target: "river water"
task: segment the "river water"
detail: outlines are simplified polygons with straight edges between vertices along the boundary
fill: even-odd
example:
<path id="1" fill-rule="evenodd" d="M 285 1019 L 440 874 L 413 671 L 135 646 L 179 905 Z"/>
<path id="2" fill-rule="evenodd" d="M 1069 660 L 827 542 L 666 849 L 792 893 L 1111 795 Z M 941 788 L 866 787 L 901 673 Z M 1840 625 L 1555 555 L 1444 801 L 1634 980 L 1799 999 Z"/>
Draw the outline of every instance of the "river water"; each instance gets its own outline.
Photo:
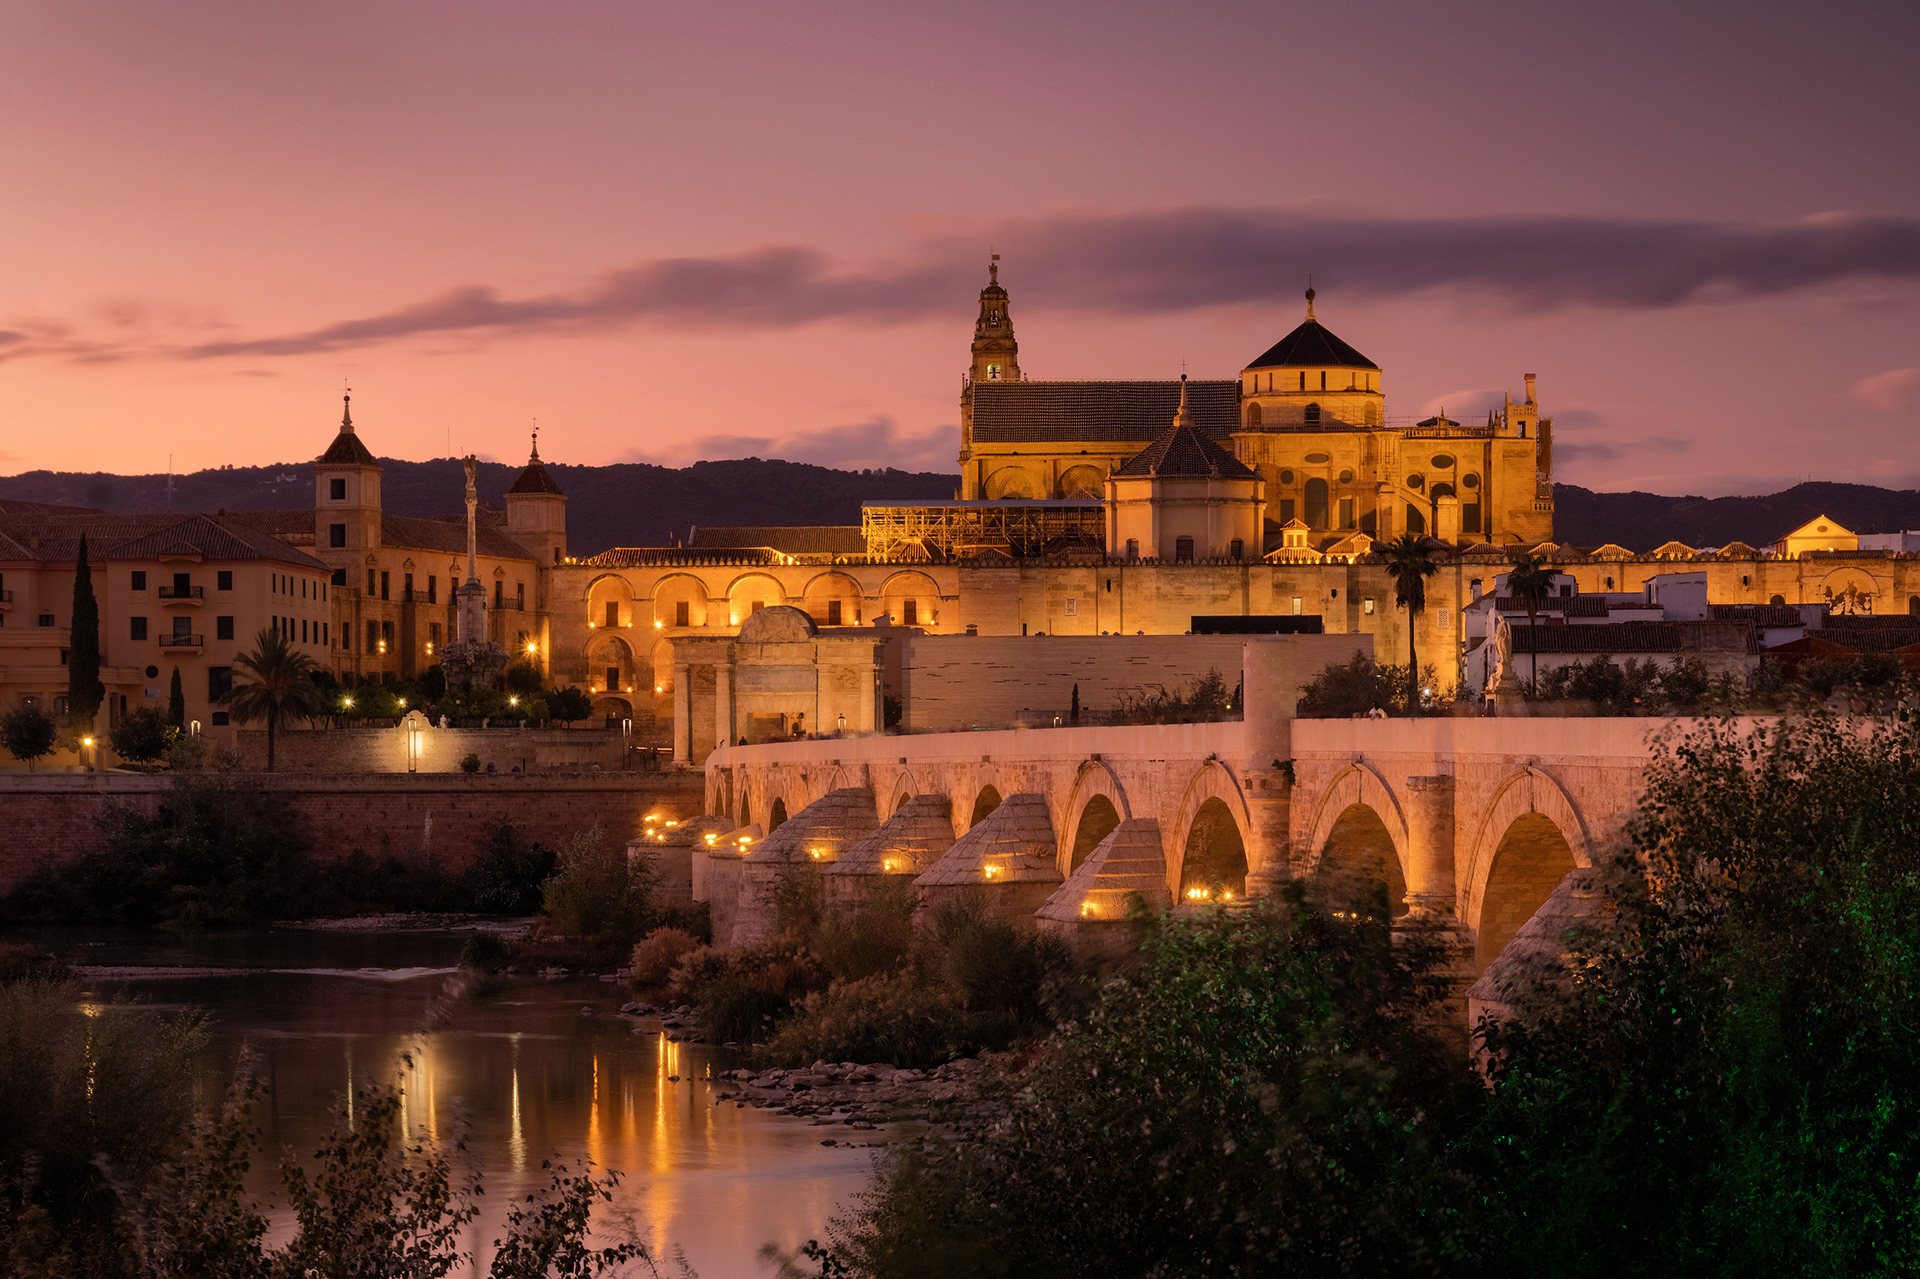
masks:
<path id="1" fill-rule="evenodd" d="M 283 1146 L 310 1155 L 353 1081 L 368 1078 L 404 1083 L 408 1125 L 443 1141 L 463 1133 L 488 1187 L 472 1239 L 484 1259 L 509 1195 L 547 1184 L 540 1162 L 554 1152 L 624 1173 L 611 1213 L 631 1220 L 663 1259 L 661 1274 L 676 1275 L 675 1248 L 702 1279 L 768 1275 L 757 1254 L 767 1242 L 789 1249 L 815 1236 L 865 1188 L 876 1148 L 847 1143 L 885 1137 L 717 1102 L 706 1071 L 735 1064 L 725 1050 L 668 1042 L 656 1027 L 617 1016 L 626 988 L 592 979 L 511 979 L 472 991 L 453 969 L 464 932 L 273 931 L 181 933 L 70 930 L 9 931 L 4 940 L 34 940 L 80 968 L 83 984 L 95 996 L 123 992 L 156 1009 L 199 1008 L 213 1018 L 213 1039 L 200 1061 L 196 1088 L 204 1105 L 218 1101 L 244 1044 L 253 1046 L 269 1091 L 258 1110 L 266 1157 L 254 1161 L 256 1190 L 270 1197 L 278 1190 L 275 1169 Z"/>

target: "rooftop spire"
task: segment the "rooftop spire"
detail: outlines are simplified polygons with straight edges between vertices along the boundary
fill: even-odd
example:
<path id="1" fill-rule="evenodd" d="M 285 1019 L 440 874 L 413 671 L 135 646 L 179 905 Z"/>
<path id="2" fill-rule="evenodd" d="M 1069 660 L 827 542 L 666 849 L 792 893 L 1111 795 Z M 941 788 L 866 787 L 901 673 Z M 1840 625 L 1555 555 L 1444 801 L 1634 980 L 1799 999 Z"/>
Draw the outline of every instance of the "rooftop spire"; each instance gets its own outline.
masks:
<path id="1" fill-rule="evenodd" d="M 1173 423 L 1176 428 L 1184 426 L 1191 429 L 1192 423 L 1188 402 L 1188 385 L 1187 376 L 1183 371 L 1180 382 L 1180 400 Z"/>
<path id="2" fill-rule="evenodd" d="M 1305 297 L 1307 305 L 1305 318 L 1307 322 L 1316 322 L 1313 305 L 1316 295 L 1315 290 L 1309 286 L 1305 292 Z"/>
<path id="3" fill-rule="evenodd" d="M 350 393 L 343 395 L 343 418 L 341 428 L 343 434 L 354 434 L 354 429 L 350 414 Z"/>
<path id="4" fill-rule="evenodd" d="M 997 272 L 998 268 L 997 264 L 1000 259 L 1000 255 L 996 253 L 990 256 L 990 283 L 997 284 Z"/>
<path id="5" fill-rule="evenodd" d="M 537 419 L 535 417 L 532 429 L 532 445 L 530 459 L 530 464 L 539 462 L 537 447 L 538 432 Z"/>

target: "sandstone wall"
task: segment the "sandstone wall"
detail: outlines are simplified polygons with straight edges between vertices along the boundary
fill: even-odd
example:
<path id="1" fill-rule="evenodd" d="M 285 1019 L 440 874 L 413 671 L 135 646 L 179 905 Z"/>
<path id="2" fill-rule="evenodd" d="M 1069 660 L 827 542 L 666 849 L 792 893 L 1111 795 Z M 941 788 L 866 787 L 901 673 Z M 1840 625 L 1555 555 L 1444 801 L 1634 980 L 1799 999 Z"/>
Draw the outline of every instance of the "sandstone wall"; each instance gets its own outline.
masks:
<path id="1" fill-rule="evenodd" d="M 637 837 L 648 813 L 684 820 L 701 812 L 702 780 L 698 773 L 568 775 L 564 776 L 435 774 L 238 774 L 236 784 L 269 788 L 285 796 L 318 856 L 335 859 L 361 848 L 373 855 L 429 853 L 456 870 L 471 861 L 491 822 L 511 819 L 522 839 L 555 847 L 598 821 L 618 843 Z M 100 844 L 99 817 L 110 804 L 123 804 L 152 815 L 172 783 L 164 776 L 98 773 L 58 775 L 0 774 L 0 812 L 6 813 L 8 838 L 0 844 L 0 891 L 5 891 L 41 859 L 66 857 Z"/>
<path id="2" fill-rule="evenodd" d="M 490 762 L 500 774 L 518 767 L 524 772 L 621 770 L 626 752 L 620 731 L 601 728 L 429 728 L 419 734 L 416 768 L 419 773 L 457 772 L 461 760 L 470 753 L 480 757 L 482 772 Z M 408 768 L 406 733 L 394 726 L 282 730 L 276 738 L 277 771 L 291 774 L 406 773 Z M 265 769 L 266 735 L 264 728 L 246 727 L 232 732 L 234 748 L 240 753 L 243 767 Z M 639 767 L 637 754 L 631 764 Z"/>

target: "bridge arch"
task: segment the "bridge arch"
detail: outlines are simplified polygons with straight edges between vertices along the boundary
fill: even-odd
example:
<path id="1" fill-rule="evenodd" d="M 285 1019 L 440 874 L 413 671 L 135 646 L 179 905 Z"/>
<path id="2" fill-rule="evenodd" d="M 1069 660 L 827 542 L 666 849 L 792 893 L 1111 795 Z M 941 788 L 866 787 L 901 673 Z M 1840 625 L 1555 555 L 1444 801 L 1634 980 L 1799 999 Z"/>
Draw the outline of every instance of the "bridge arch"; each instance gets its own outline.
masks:
<path id="1" fill-rule="evenodd" d="M 970 815 L 966 825 L 969 830 L 990 815 L 1000 804 L 1004 798 L 998 789 L 990 780 L 981 785 L 970 801 L 963 801 Z M 956 803 L 956 812 L 962 805 Z"/>
<path id="2" fill-rule="evenodd" d="M 1252 820 L 1239 782 L 1224 763 L 1211 759 L 1201 764 L 1188 780 L 1169 831 L 1172 844 L 1165 845 L 1170 891 L 1178 902 L 1193 875 L 1210 875 L 1227 886 L 1235 875 L 1230 866 L 1223 867 L 1205 862 L 1211 856 L 1230 863 L 1237 845 L 1239 860 L 1237 897 L 1243 896 L 1245 874 L 1258 869 Z"/>
<path id="3" fill-rule="evenodd" d="M 1592 866 L 1592 839 L 1584 818 L 1559 782 L 1538 768 L 1530 766 L 1504 779 L 1478 823 L 1465 864 L 1467 893 L 1464 921 L 1476 930 L 1476 968 L 1483 970 L 1543 903 L 1564 876 L 1574 868 Z"/>
<path id="4" fill-rule="evenodd" d="M 1314 810 L 1307 847 L 1308 861 L 1302 869 L 1324 907 L 1338 912 L 1373 911 L 1382 893 L 1388 918 L 1407 913 L 1405 870 L 1410 847 L 1403 807 L 1384 778 L 1367 763 L 1356 761 L 1336 775 L 1322 792 Z"/>
<path id="5" fill-rule="evenodd" d="M 1133 816 L 1125 791 L 1113 770 L 1105 761 L 1089 760 L 1082 763 L 1069 789 L 1065 805 L 1061 812 L 1060 868 L 1063 875 L 1069 875 L 1114 827 Z"/>

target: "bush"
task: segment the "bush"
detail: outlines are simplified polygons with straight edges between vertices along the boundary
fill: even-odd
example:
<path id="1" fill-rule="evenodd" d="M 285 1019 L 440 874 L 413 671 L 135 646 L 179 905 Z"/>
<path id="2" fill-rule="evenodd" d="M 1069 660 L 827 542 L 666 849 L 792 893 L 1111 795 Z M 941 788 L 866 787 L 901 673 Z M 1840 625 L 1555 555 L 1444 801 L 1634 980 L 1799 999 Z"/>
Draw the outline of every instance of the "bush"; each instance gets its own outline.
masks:
<path id="1" fill-rule="evenodd" d="M 765 1039 L 807 993 L 827 985 L 826 975 L 810 952 L 789 936 L 751 947 L 722 951 L 704 946 L 687 953 L 672 973 L 671 986 L 676 996 L 695 1005 L 702 1032 L 716 1042 L 755 1042 Z"/>
<path id="2" fill-rule="evenodd" d="M 482 972 L 494 972 L 510 964 L 513 956 L 512 946 L 496 932 L 476 931 L 469 934 L 463 944 L 458 963 L 461 968 Z"/>
<path id="3" fill-rule="evenodd" d="M 0 742 L 13 758 L 29 763 L 30 770 L 37 760 L 52 752 L 58 734 L 53 721 L 36 705 L 22 705 L 0 716 Z"/>
<path id="4" fill-rule="evenodd" d="M 1116 696 L 1116 708 L 1109 717 L 1109 723 L 1126 725 L 1208 722 L 1226 719 L 1238 710 L 1233 696 L 1218 668 L 1210 668 L 1206 674 L 1197 677 L 1182 690 L 1170 691 L 1161 684 L 1137 690 L 1120 690 Z"/>
<path id="5" fill-rule="evenodd" d="M 576 686 L 555 689 L 548 693 L 546 698 L 550 717 L 568 725 L 579 720 L 588 718 L 591 713 L 591 698 Z"/>
<path id="6" fill-rule="evenodd" d="M 124 759 L 138 763 L 150 763 L 166 755 L 174 733 L 165 713 L 155 708 L 139 707 L 120 717 L 110 730 L 109 739 L 114 751 Z"/>
<path id="7" fill-rule="evenodd" d="M 918 894 L 909 875 L 878 876 L 867 898 L 852 913 L 828 918 L 818 928 L 814 944 L 823 966 L 838 981 L 852 981 L 896 970 L 908 959 L 914 944 L 913 917 L 918 906 Z"/>
<path id="8" fill-rule="evenodd" d="M 469 753 L 460 760 L 458 766 L 461 771 L 468 774 L 479 773 L 481 766 L 481 762 L 477 753 Z"/>
<path id="9" fill-rule="evenodd" d="M 888 1063 L 898 1067 L 927 1067 L 949 1060 L 956 1052 L 955 1030 L 958 1009 L 947 991 L 922 986 L 911 973 L 897 971 L 832 985 L 827 991 L 808 994 L 795 1015 L 783 1025 L 768 1043 L 768 1055 L 775 1064 L 802 1065 L 819 1060 Z"/>
<path id="10" fill-rule="evenodd" d="M 677 928 L 661 927 L 653 930 L 640 942 L 633 947 L 629 964 L 631 979 L 636 986 L 651 987 L 662 985 L 670 979 L 676 967 L 686 955 L 702 946 L 701 942 L 690 933 Z"/>
<path id="11" fill-rule="evenodd" d="M 1407 713 L 1407 667 L 1378 663 L 1369 654 L 1357 653 L 1349 663 L 1330 665 L 1301 687 L 1296 714 L 1310 718 L 1352 718 L 1377 709 L 1401 716 Z M 1430 664 L 1422 668 L 1422 685 L 1431 687 L 1437 684 L 1436 668 Z"/>
<path id="12" fill-rule="evenodd" d="M 526 849 L 519 848 L 513 823 L 504 820 L 488 824 L 486 842 L 464 876 L 471 910 L 487 914 L 530 915 L 542 905 L 544 884 L 554 874 L 558 855 L 536 841 Z"/>
<path id="13" fill-rule="evenodd" d="M 653 923 L 651 893 L 658 874 L 651 859 L 629 857 L 626 847 L 607 839 L 603 829 L 597 826 L 574 837 L 559 856 L 557 873 L 545 883 L 542 907 L 550 931 L 564 935 L 603 940 L 623 946 L 631 945 L 645 935 Z"/>

